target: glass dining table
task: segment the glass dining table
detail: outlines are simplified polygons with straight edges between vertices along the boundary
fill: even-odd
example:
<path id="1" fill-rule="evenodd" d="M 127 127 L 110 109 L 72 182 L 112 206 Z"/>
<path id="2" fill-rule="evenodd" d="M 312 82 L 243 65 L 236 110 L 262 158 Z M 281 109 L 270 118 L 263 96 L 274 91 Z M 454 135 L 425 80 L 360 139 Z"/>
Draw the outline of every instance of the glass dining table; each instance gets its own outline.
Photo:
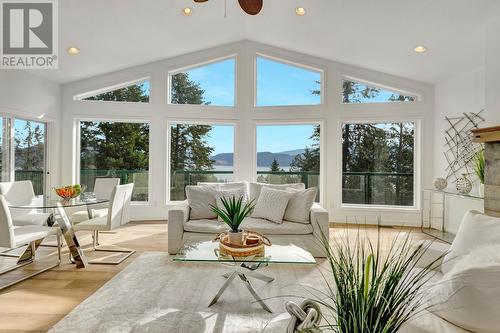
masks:
<path id="1" fill-rule="evenodd" d="M 98 198 L 92 193 L 82 193 L 80 197 L 72 199 L 62 199 L 44 198 L 41 196 L 35 198 L 29 203 L 18 204 L 14 203 L 8 203 L 9 208 L 19 210 L 37 210 L 52 211 L 55 222 L 60 229 L 68 247 L 72 258 L 77 268 L 85 268 L 88 264 L 88 262 L 76 236 L 72 225 L 64 209 L 74 207 L 86 207 L 89 219 L 92 219 L 92 207 L 95 205 L 109 202 L 109 198 L 105 199 Z"/>

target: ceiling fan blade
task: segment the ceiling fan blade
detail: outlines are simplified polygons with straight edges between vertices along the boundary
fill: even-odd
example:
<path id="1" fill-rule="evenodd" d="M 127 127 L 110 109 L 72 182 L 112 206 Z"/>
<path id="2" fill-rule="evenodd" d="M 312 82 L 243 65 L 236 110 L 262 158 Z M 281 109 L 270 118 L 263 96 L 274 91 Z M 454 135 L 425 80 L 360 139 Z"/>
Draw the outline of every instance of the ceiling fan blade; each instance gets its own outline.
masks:
<path id="1" fill-rule="evenodd" d="M 240 6 L 247 14 L 252 15 L 257 15 L 261 10 L 263 6 L 263 0 L 238 0 Z"/>
<path id="2" fill-rule="evenodd" d="M 209 0 L 194 0 L 194 2 L 201 3 L 206 2 Z"/>

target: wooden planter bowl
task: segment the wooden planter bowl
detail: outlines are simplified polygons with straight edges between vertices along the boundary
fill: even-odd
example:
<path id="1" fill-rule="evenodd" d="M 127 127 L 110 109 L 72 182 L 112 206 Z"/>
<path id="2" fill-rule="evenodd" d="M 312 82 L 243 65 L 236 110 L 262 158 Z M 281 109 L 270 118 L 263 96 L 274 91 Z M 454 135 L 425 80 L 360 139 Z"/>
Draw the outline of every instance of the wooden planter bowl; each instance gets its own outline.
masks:
<path id="1" fill-rule="evenodd" d="M 271 244 L 270 240 L 265 236 L 259 233 L 251 231 L 244 231 L 243 240 L 243 244 L 233 244 L 229 242 L 229 237 L 227 232 L 222 233 L 215 237 L 213 241 L 220 241 L 220 250 L 221 254 L 228 255 L 235 257 L 245 257 L 259 255 L 264 254 L 265 250 L 265 245 L 270 246 Z"/>

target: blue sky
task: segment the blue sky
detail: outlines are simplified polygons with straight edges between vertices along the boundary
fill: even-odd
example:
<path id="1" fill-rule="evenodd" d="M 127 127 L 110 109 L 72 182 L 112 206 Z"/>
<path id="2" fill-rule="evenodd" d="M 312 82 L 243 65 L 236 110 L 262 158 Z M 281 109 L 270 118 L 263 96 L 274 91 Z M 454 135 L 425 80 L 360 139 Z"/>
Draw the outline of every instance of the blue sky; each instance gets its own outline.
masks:
<path id="1" fill-rule="evenodd" d="M 313 132 L 314 126 L 310 125 L 265 125 L 257 126 L 257 150 L 260 152 L 279 152 L 298 149 L 302 149 L 313 144 L 313 140 L 309 139 Z M 207 140 L 210 146 L 215 148 L 213 155 L 224 153 L 233 152 L 234 142 L 234 130 L 233 126 L 227 125 L 213 125 L 209 137 Z"/>
<path id="2" fill-rule="evenodd" d="M 234 106 L 235 59 L 228 59 L 219 62 L 206 65 L 186 71 L 188 74 L 190 79 L 200 84 L 201 88 L 205 90 L 204 95 L 205 101 L 211 102 L 212 105 L 223 106 Z"/>
<path id="3" fill-rule="evenodd" d="M 317 82 L 322 80 L 319 72 L 309 70 L 299 67 L 281 63 L 261 57 L 257 57 L 257 106 L 301 105 L 313 105 L 320 104 L 321 100 L 320 96 L 311 94 L 313 90 L 319 90 L 320 86 Z"/>

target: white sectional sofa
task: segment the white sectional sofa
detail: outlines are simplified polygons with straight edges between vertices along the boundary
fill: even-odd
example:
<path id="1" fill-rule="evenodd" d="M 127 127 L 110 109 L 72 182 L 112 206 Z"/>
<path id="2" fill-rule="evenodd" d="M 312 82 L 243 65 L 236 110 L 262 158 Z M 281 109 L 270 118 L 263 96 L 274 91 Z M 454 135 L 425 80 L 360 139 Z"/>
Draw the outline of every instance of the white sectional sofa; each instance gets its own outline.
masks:
<path id="1" fill-rule="evenodd" d="M 324 252 L 321 247 L 321 240 L 323 236 L 329 237 L 329 223 L 328 212 L 318 204 L 314 203 L 310 209 L 309 215 L 310 219 L 307 223 L 301 223 L 285 221 L 280 224 L 274 223 L 264 219 L 259 218 L 247 217 L 242 224 L 242 229 L 252 230 L 266 235 L 271 241 L 285 241 L 305 246 L 315 257 L 324 257 Z M 190 219 L 191 209 L 187 199 L 168 211 L 168 252 L 175 255 L 180 249 L 185 241 L 192 236 L 206 236 L 207 239 L 213 238 L 215 235 L 228 230 L 227 226 L 215 218 L 211 219 Z M 250 183 L 245 185 L 249 198 L 257 201 L 262 186 L 271 186 L 275 188 L 285 188 L 290 185 L 271 185 L 255 183 Z M 296 188 L 304 188 L 304 184 L 292 184 Z"/>

